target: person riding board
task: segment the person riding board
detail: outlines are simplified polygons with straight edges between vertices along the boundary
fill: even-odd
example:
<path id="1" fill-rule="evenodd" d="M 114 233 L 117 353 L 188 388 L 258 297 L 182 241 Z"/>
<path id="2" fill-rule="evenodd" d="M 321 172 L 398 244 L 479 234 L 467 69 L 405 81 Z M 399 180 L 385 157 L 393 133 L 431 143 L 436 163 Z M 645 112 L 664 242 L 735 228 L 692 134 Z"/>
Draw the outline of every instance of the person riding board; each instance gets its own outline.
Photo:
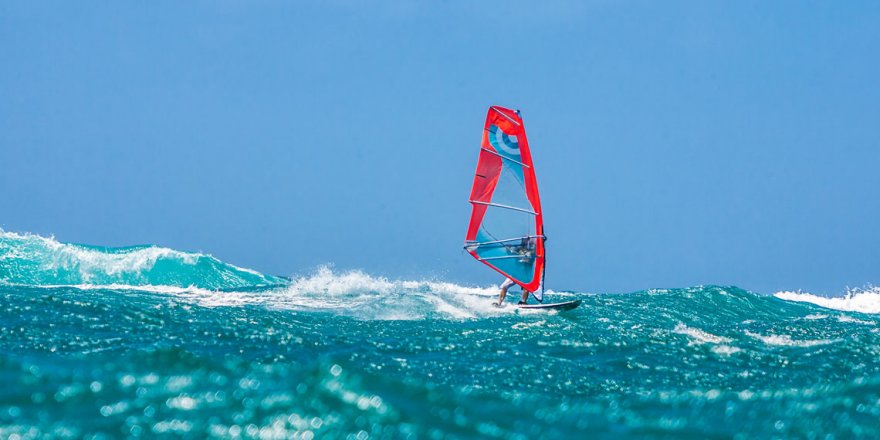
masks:
<path id="1" fill-rule="evenodd" d="M 501 307 L 505 298 L 507 294 L 508 289 L 515 284 L 511 279 L 507 279 L 501 284 L 500 289 L 499 298 L 497 303 L 492 303 L 497 307 Z M 529 293 L 530 292 L 524 289 L 523 288 L 521 300 L 516 304 L 523 305 L 527 304 Z"/>

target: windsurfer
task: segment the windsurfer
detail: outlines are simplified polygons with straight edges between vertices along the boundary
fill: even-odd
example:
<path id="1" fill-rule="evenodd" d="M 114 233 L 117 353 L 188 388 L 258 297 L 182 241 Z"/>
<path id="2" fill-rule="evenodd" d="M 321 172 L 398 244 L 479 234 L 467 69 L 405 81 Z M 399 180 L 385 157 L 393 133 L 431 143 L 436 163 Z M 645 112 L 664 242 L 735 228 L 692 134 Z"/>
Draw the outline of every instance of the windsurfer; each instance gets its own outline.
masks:
<path id="1" fill-rule="evenodd" d="M 492 304 L 498 307 L 501 307 L 506 296 L 509 288 L 516 284 L 510 279 L 506 279 L 499 288 L 501 288 L 498 302 Z M 521 301 L 517 304 L 522 305 L 527 304 L 529 293 L 527 290 L 523 289 L 522 294 Z"/>

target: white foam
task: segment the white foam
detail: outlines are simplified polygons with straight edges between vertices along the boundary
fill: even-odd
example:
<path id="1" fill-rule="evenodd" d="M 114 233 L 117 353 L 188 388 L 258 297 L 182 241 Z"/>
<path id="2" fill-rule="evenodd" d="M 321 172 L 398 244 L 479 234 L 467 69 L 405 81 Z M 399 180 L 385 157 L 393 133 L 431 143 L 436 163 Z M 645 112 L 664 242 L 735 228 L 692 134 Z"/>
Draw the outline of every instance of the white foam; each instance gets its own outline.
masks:
<path id="1" fill-rule="evenodd" d="M 721 345 L 714 345 L 711 350 L 715 353 L 724 356 L 728 356 L 741 351 L 741 349 L 735 346 Z"/>
<path id="2" fill-rule="evenodd" d="M 804 317 L 804 318 L 808 320 L 819 320 L 828 318 L 829 315 L 823 314 L 810 314 Z"/>
<path id="3" fill-rule="evenodd" d="M 728 343 L 732 341 L 732 339 L 725 337 L 714 335 L 697 328 L 692 328 L 680 322 L 673 330 L 674 333 L 682 334 L 691 337 L 694 343 L 700 344 L 707 343 L 717 344 Z"/>
<path id="4" fill-rule="evenodd" d="M 459 285 L 454 283 L 432 280 L 397 280 L 373 276 L 357 270 L 336 273 L 329 267 L 323 266 L 310 276 L 295 278 L 289 286 L 276 292 L 277 304 L 281 307 L 297 308 L 326 309 L 336 313 L 361 319 L 380 319 L 391 314 L 397 319 L 422 319 L 428 316 L 462 319 L 519 314 L 528 314 L 514 306 L 497 307 L 492 304 L 500 290 L 495 286 L 484 287 Z"/>
<path id="5" fill-rule="evenodd" d="M 224 292 L 219 292 L 193 286 L 186 287 L 163 285 L 132 285 L 112 283 L 113 284 L 60 284 L 50 285 L 28 286 L 29 287 L 41 289 L 48 289 L 69 288 L 86 291 L 95 290 L 101 290 L 132 291 L 173 295 L 198 294 L 208 295 L 211 294 L 221 294 Z"/>
<path id="6" fill-rule="evenodd" d="M 394 289 L 396 284 L 383 277 L 373 277 L 357 270 L 349 271 L 339 275 L 334 274 L 330 267 L 324 266 L 318 269 L 317 273 L 311 276 L 297 278 L 285 289 L 290 293 L 320 293 L 324 296 L 337 297 L 349 294 L 353 292 L 361 292 L 366 291 L 385 295 Z"/>
<path id="7" fill-rule="evenodd" d="M 862 320 L 846 315 L 841 315 L 837 317 L 838 322 L 845 323 L 853 323 L 865 325 L 876 325 L 876 322 L 872 320 L 868 321 L 869 320 Z"/>
<path id="8" fill-rule="evenodd" d="M 521 322 L 513 324 L 511 328 L 519 330 L 527 329 L 535 327 L 543 327 L 546 323 L 545 319 L 540 321 L 528 322 Z"/>
<path id="9" fill-rule="evenodd" d="M 86 291 L 100 290 L 129 291 L 151 293 L 172 296 L 186 301 L 190 301 L 204 307 L 240 306 L 251 304 L 257 304 L 265 302 L 264 298 L 259 297 L 259 293 L 248 292 L 218 291 L 193 286 L 185 287 L 162 285 L 138 285 L 116 284 L 97 285 L 89 284 L 77 284 L 75 285 L 51 285 L 31 286 L 41 289 L 71 288 Z"/>
<path id="10" fill-rule="evenodd" d="M 472 318 L 476 318 L 476 315 L 471 311 L 465 308 L 454 305 L 437 296 L 426 296 L 425 299 L 429 302 L 434 305 L 436 311 L 447 314 L 453 317 L 463 319 Z"/>
<path id="11" fill-rule="evenodd" d="M 804 302 L 811 303 L 825 308 L 842 311 L 853 312 L 857 312 L 869 314 L 880 314 L 880 288 L 872 286 L 862 289 L 848 290 L 844 296 L 840 297 L 823 297 L 808 293 L 787 291 L 778 292 L 773 296 L 787 301 Z"/>
<path id="12" fill-rule="evenodd" d="M 806 347 L 829 344 L 835 342 L 832 340 L 823 339 L 819 340 L 794 340 L 788 335 L 776 335 L 772 334 L 766 335 L 757 334 L 749 331 L 745 331 L 746 335 L 761 341 L 768 345 L 781 346 Z"/>

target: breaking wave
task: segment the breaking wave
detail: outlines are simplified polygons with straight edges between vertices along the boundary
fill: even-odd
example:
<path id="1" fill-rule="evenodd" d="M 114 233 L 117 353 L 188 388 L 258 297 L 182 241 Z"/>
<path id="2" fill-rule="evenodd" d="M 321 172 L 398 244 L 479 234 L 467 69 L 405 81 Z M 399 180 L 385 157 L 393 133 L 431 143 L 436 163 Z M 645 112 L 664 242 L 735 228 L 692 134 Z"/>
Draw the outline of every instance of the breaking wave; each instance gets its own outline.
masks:
<path id="1" fill-rule="evenodd" d="M 252 270 L 224 263 L 210 255 L 180 251 L 152 245 L 121 247 L 102 247 L 59 242 L 51 237 L 0 231 L 0 282 L 8 284 L 40 286 L 65 285 L 86 285 L 109 286 L 115 285 L 136 286 L 152 285 L 157 286 L 195 287 L 211 289 L 229 289 L 284 283 L 283 278 L 264 275 Z"/>
<path id="2" fill-rule="evenodd" d="M 787 291 L 779 292 L 773 296 L 788 301 L 810 303 L 828 309 L 849 312 L 856 312 L 868 314 L 880 314 L 880 288 L 872 286 L 866 288 L 849 290 L 843 297 L 823 297 L 808 293 Z"/>
<path id="3" fill-rule="evenodd" d="M 202 306 L 215 307 L 259 304 L 272 309 L 321 312 L 365 320 L 409 320 L 429 318 L 467 319 L 488 316 L 495 316 L 523 312 L 511 306 L 498 308 L 491 304 L 498 292 L 498 287 L 465 286 L 443 281 L 423 280 L 395 280 L 379 276 L 373 276 L 358 270 L 335 272 L 330 266 L 322 266 L 310 275 L 293 278 L 287 285 L 267 290 L 246 292 L 234 291 L 215 292 L 202 289 L 179 292 L 180 296 L 194 301 Z"/>

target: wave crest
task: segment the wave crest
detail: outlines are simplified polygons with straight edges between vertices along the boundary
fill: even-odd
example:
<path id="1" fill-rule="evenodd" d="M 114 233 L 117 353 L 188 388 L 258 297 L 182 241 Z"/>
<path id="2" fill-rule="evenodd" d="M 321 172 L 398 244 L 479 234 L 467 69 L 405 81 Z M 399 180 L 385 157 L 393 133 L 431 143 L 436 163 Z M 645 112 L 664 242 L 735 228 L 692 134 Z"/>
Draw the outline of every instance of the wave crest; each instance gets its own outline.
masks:
<path id="1" fill-rule="evenodd" d="M 263 275 L 258 272 L 224 263 L 210 255 L 178 251 L 173 249 L 150 245 L 112 248 L 63 243 L 52 238 L 27 233 L 23 234 L 0 231 L 0 283 L 41 286 L 54 285 L 155 285 L 185 287 L 193 286 L 210 289 L 231 289 L 245 287 L 278 284 L 285 281 L 281 278 Z"/>
<path id="2" fill-rule="evenodd" d="M 848 290 L 844 296 L 840 297 L 823 297 L 808 293 L 788 291 L 777 292 L 774 296 L 787 301 L 802 302 L 810 303 L 824 308 L 849 312 L 857 312 L 869 314 L 880 314 L 880 287 L 871 286 L 863 289 L 858 289 Z"/>

